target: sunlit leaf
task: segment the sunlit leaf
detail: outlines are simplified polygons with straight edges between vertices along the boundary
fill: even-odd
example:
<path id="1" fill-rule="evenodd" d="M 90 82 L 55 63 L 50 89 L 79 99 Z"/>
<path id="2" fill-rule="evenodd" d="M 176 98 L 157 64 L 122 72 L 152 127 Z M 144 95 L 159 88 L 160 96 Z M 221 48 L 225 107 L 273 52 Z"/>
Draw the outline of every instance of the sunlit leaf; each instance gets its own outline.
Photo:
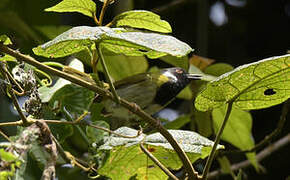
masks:
<path id="1" fill-rule="evenodd" d="M 5 55 L 3 56 L 0 55 L 0 61 L 5 61 L 10 62 L 8 61 L 13 62 L 17 62 L 16 58 L 7 54 L 3 54 Z"/>
<path id="2" fill-rule="evenodd" d="M 11 45 L 12 43 L 10 39 L 7 35 L 0 35 L 0 43 L 3 43 L 5 45 Z"/>
<path id="3" fill-rule="evenodd" d="M 166 21 L 160 19 L 160 16 L 152 12 L 143 10 L 131 10 L 133 11 L 128 11 L 120 14 L 113 19 L 112 24 L 117 27 L 130 27 L 143 29 L 164 33 L 171 33 L 172 31 L 170 24 Z"/>
<path id="4" fill-rule="evenodd" d="M 94 17 L 94 13 L 96 13 L 96 4 L 91 0 L 64 0 L 52 7 L 45 9 L 45 11 L 60 12 L 78 12 L 90 17 Z"/>
<path id="5" fill-rule="evenodd" d="M 1 160 L 9 162 L 15 161 L 17 158 L 16 156 L 9 152 L 7 152 L 3 149 L 1 147 L 0 152 L 0 156 Z"/>
<path id="6" fill-rule="evenodd" d="M 283 56 L 273 57 L 249 64 L 241 66 L 232 71 L 221 76 L 217 79 L 207 84 L 207 87 L 197 96 L 195 103 L 196 108 L 202 111 L 206 111 L 220 106 L 230 101 L 233 101 L 235 105 L 242 109 L 247 109 L 245 110 L 266 108 L 281 103 L 290 97 L 290 55 L 285 55 Z"/>
<path id="7" fill-rule="evenodd" d="M 96 27 L 81 26 L 79 27 L 75 27 L 63 33 L 55 38 L 55 39 L 33 49 L 33 52 L 37 55 L 48 57 L 61 57 L 70 55 L 81 51 L 89 47 L 94 43 L 101 44 L 103 48 L 112 52 L 118 54 L 122 53 L 128 56 L 138 56 L 145 55 L 151 58 L 157 58 L 163 56 L 167 54 L 179 57 L 184 56 L 193 50 L 186 44 L 171 36 L 163 35 L 154 33 L 134 32 L 121 32 L 120 28 Z"/>
<path id="8" fill-rule="evenodd" d="M 233 108 L 227 123 L 221 137 L 222 140 L 226 141 L 242 150 L 248 150 L 254 147 L 255 145 L 254 140 L 252 136 L 251 129 L 252 131 L 252 117 L 250 113 L 246 111 L 240 110 L 242 109 Z M 215 108 L 212 112 L 213 123 L 213 127 L 216 134 L 217 133 L 224 119 L 226 112 L 226 108 L 227 107 L 223 106 L 219 108 Z M 247 153 L 246 155 L 255 167 L 258 168 L 257 161 L 255 155 L 255 153 Z"/>
<path id="9" fill-rule="evenodd" d="M 146 155 L 142 151 L 139 146 L 140 142 L 143 141 L 145 146 L 160 162 L 166 166 L 171 169 L 178 169 L 182 167 L 182 163 L 176 153 L 171 146 L 167 141 L 162 135 L 158 133 L 153 134 L 149 135 L 142 134 L 136 138 L 125 138 L 114 135 L 112 135 L 104 145 L 100 147 L 100 149 L 109 150 L 109 156 L 105 163 L 98 171 L 100 174 L 105 175 L 113 179 L 129 179 L 130 177 L 135 175 L 140 176 L 144 176 L 144 168 L 148 168 L 148 173 L 154 173 L 157 175 L 164 176 L 161 170 L 158 171 L 156 165 L 150 160 L 148 160 Z M 200 158 L 204 158 L 209 155 L 213 142 L 204 137 L 201 136 L 194 132 L 178 130 L 168 130 L 180 145 L 182 149 L 186 152 L 191 162 L 193 162 Z M 116 130 L 117 133 L 129 136 L 134 136 L 138 133 L 136 130 L 125 127 L 123 127 Z M 218 144 L 218 149 L 222 148 L 224 147 Z M 152 168 L 153 172 L 150 171 L 151 166 L 155 167 Z"/>

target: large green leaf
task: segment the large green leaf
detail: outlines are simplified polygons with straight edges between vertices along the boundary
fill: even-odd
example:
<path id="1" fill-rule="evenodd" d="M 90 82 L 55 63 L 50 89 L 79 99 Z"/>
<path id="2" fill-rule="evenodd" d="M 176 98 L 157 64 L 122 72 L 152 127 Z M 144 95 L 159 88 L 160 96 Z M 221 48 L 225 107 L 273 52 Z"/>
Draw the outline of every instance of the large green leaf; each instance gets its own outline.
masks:
<path id="1" fill-rule="evenodd" d="M 94 15 L 96 12 L 96 4 L 91 0 L 64 0 L 52 7 L 45 9 L 45 11 L 62 12 L 78 12 L 90 17 L 94 17 Z"/>
<path id="2" fill-rule="evenodd" d="M 116 81 L 120 80 L 129 76 L 131 76 L 137 74 L 146 72 L 148 65 L 147 61 L 145 57 L 130 57 L 122 55 L 105 55 L 105 59 L 107 67 L 111 77 Z M 98 65 L 98 69 L 100 70 L 104 70 L 103 69 L 100 63 Z"/>
<path id="3" fill-rule="evenodd" d="M 98 173 L 108 176 L 113 179 L 129 179 L 130 177 L 135 175 L 140 176 L 144 176 L 144 169 L 148 168 L 148 173 L 152 175 L 154 171 L 155 176 L 164 176 L 163 172 L 150 160 L 148 160 L 146 155 L 142 151 L 139 146 L 142 140 L 146 147 L 162 164 L 171 169 L 175 169 L 176 170 L 182 167 L 182 164 L 174 150 L 164 137 L 159 133 L 155 133 L 147 136 L 142 134 L 136 138 L 125 138 L 114 135 L 111 135 L 107 142 L 99 148 L 101 149 L 109 151 L 109 156 L 105 163 L 98 171 Z M 194 132 L 178 130 L 168 130 L 180 145 L 182 149 L 186 152 L 191 162 L 193 162 L 200 158 L 204 158 L 209 155 L 213 142 L 202 136 Z M 138 131 L 126 127 L 122 127 L 114 131 L 120 134 L 130 136 L 135 136 Z M 224 147 L 218 144 L 218 150 Z"/>
<path id="4" fill-rule="evenodd" d="M 195 103 L 196 108 L 202 111 L 210 110 L 218 107 L 230 101 L 233 101 L 235 105 L 242 109 L 248 110 L 266 108 L 281 103 L 290 97 L 290 55 L 285 55 L 283 56 L 273 57 L 249 64 L 241 66 L 232 71 L 221 76 L 215 80 L 207 84 L 207 86 L 197 97 Z"/>
<path id="5" fill-rule="evenodd" d="M 252 125 L 252 118 L 250 113 L 246 111 L 240 110 L 242 109 L 233 108 L 230 116 L 223 132 L 221 138 L 222 140 L 226 141 L 242 150 L 247 150 L 253 148 L 255 145 L 254 140 L 251 133 Z M 226 108 L 227 107 L 223 106 L 219 108 L 216 108 L 212 111 L 213 125 L 215 133 L 217 133 L 224 119 L 226 112 Z M 257 169 L 258 167 L 257 162 L 254 151 L 253 153 L 247 153 L 246 155 L 248 158 Z"/>
<path id="6" fill-rule="evenodd" d="M 102 47 L 114 53 L 120 54 L 120 53 L 124 54 L 128 56 L 137 56 L 146 55 L 150 58 L 157 58 L 163 56 L 167 54 L 179 57 L 184 56 L 193 50 L 186 44 L 171 36 L 163 35 L 154 33 L 134 32 L 122 32 L 123 29 L 118 28 L 98 27 L 78 26 L 80 27 L 75 27 L 63 33 L 55 38 L 55 39 L 33 49 L 33 52 L 37 55 L 48 57 L 61 57 L 70 55 L 81 51 L 85 49 L 95 43 L 103 45 Z"/>
<path id="7" fill-rule="evenodd" d="M 119 27 L 128 27 L 139 28 L 158 32 L 165 33 L 171 33 L 172 31 L 170 24 L 166 21 L 160 19 L 160 16 L 152 12 L 143 10 L 131 10 L 133 11 L 129 11 L 122 13 L 114 18 L 112 22 L 114 26 Z"/>

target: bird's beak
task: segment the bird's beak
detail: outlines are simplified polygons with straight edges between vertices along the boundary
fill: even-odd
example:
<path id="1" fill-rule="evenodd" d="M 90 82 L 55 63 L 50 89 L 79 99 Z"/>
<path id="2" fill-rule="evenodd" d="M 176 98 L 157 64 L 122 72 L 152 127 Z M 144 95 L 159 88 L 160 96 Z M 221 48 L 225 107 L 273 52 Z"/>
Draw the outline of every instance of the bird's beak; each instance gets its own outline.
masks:
<path id="1" fill-rule="evenodd" d="M 187 78 L 193 80 L 201 80 L 202 79 L 202 75 L 200 74 L 186 74 Z"/>

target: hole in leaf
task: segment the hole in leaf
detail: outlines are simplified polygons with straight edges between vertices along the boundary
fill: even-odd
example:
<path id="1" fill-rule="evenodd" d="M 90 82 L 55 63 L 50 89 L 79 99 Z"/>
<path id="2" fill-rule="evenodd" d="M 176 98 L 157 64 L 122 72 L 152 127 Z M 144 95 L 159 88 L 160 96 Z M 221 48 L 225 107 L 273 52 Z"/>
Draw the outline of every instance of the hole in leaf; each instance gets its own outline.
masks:
<path id="1" fill-rule="evenodd" d="M 273 90 L 275 89 L 270 88 L 268 89 L 267 89 L 264 91 L 264 95 L 268 95 L 266 96 L 271 95 L 277 94 L 275 93 L 277 92 Z"/>

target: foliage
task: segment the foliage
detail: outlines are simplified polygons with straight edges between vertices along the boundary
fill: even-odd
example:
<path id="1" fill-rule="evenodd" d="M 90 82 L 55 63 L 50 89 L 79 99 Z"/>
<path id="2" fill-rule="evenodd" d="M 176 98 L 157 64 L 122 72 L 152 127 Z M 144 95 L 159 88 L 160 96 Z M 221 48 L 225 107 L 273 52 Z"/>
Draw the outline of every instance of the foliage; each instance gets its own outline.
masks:
<path id="1" fill-rule="evenodd" d="M 30 56 L 25 56 L 18 52 L 12 53 L 6 49 L 13 42 L 5 35 L 0 36 L 1 89 L 3 84 L 6 94 L 11 98 L 22 120 L 8 124 L 21 127 L 14 138 L 3 136 L 10 142 L 5 149 L 0 148 L 0 180 L 9 179 L 14 176 L 18 179 L 36 179 L 43 178 L 53 179 L 56 173 L 60 179 L 75 173 L 67 171 L 64 176 L 56 167 L 69 164 L 83 170 L 90 177 L 118 179 L 167 179 L 168 174 L 157 165 L 142 149 L 143 145 L 158 161 L 171 171 L 179 171 L 183 167 L 185 172 L 190 176 L 186 163 L 197 163 L 199 159 L 208 160 L 204 169 L 211 167 L 210 159 L 214 157 L 215 152 L 227 151 L 227 146 L 219 145 L 219 138 L 241 150 L 250 150 L 256 146 L 252 134 L 252 117 L 249 110 L 265 108 L 282 103 L 290 98 L 290 55 L 286 55 L 269 58 L 235 68 L 225 63 L 212 64 L 212 60 L 194 56 L 189 59 L 188 54 L 193 50 L 189 45 L 166 33 L 172 33 L 170 24 L 151 11 L 137 10 L 124 12 L 114 17 L 105 27 L 102 23 L 105 9 L 115 1 L 109 0 L 102 1 L 104 6 L 99 14 L 97 4 L 91 0 L 64 0 L 56 5 L 44 10 L 51 12 L 78 12 L 92 19 L 98 26 L 93 27 L 87 26 L 35 26 L 36 32 L 28 28 L 24 30 L 40 43 L 49 37 L 49 41 L 32 49 L 39 62 L 31 63 Z M 202 81 L 194 81 L 176 96 L 196 104 L 189 108 L 189 112 L 170 122 L 157 120 L 152 117 L 149 110 L 144 112 L 138 107 L 150 98 L 144 93 L 143 102 L 125 102 L 135 97 L 118 98 L 118 86 L 125 86 L 124 79 L 131 77 L 127 85 L 147 81 L 139 77 L 150 77 L 163 84 L 162 76 L 150 76 L 148 58 L 182 68 L 192 74 L 202 75 Z M 231 170 L 231 162 L 224 156 L 217 158 L 223 171 L 230 174 L 236 179 L 241 179 L 241 170 L 237 177 Z M 127 127 L 116 126 L 124 119 L 134 121 L 138 126 L 130 124 L 135 128 L 141 126 L 149 134 Z M 244 154 L 258 171 L 259 170 L 255 151 Z M 24 104 L 25 114 L 18 106 L 16 96 L 29 96 Z M 190 131 L 180 130 L 188 123 L 193 124 Z M 34 82 L 29 88 L 22 87 L 27 80 Z M 173 144 L 177 142 L 184 151 L 184 156 Z M 117 116 L 110 112 L 109 108 L 117 110 Z M 121 105 L 126 108 L 126 113 L 119 111 Z M 213 135 L 217 136 L 215 143 L 209 139 Z M 47 62 L 40 63 L 41 58 L 49 58 Z M 142 86 L 144 90 L 157 88 L 157 86 L 146 88 Z M 207 176 L 206 169 L 201 176 Z M 180 157 L 186 156 L 189 162 Z M 0 127 L 8 125 L 1 122 Z M 163 129 L 162 123 L 168 130 Z M 34 113 L 30 113 L 32 108 Z"/>

